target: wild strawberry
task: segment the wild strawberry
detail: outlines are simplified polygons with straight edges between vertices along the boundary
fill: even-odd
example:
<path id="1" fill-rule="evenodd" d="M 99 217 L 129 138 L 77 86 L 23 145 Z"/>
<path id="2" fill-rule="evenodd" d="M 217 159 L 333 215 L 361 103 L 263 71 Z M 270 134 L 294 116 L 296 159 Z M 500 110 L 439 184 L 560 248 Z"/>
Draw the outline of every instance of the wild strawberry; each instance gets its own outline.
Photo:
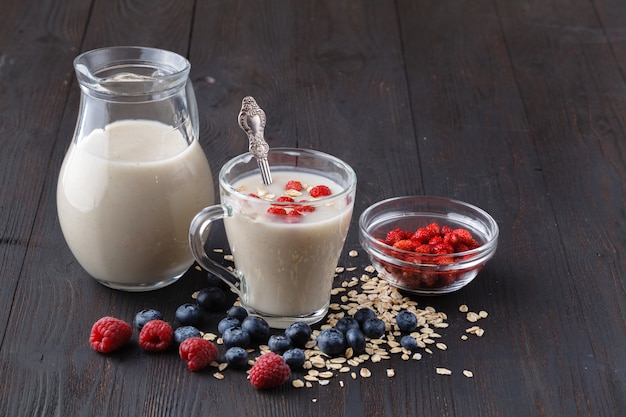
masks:
<path id="1" fill-rule="evenodd" d="M 204 368 L 210 364 L 217 358 L 218 350 L 215 344 L 209 341 L 199 337 L 192 337 L 184 340 L 179 347 L 179 355 L 187 364 L 189 371 L 196 371 Z"/>
<path id="2" fill-rule="evenodd" d="M 281 196 L 275 201 L 280 202 L 293 202 L 295 201 L 292 197 L 286 196 Z"/>
<path id="3" fill-rule="evenodd" d="M 89 340 L 91 347 L 95 350 L 102 353 L 108 353 L 120 348 L 130 340 L 132 333 L 131 325 L 119 319 L 106 316 L 108 317 L 103 317 L 96 321 L 92 327 Z"/>
<path id="4" fill-rule="evenodd" d="M 448 234 L 452 233 L 452 229 L 450 226 L 446 225 L 442 226 L 440 231 L 440 235 L 444 236 Z"/>
<path id="5" fill-rule="evenodd" d="M 431 229 L 425 228 L 419 228 L 411 237 L 410 239 L 416 242 L 421 244 L 428 243 L 428 242 L 431 238 L 435 236 Z"/>
<path id="6" fill-rule="evenodd" d="M 461 229 L 457 229 L 453 230 L 452 234 L 457 237 L 457 238 L 460 243 L 464 243 L 466 245 L 470 244 L 473 239 L 471 234 L 468 230 L 460 228 Z"/>
<path id="7" fill-rule="evenodd" d="M 281 385 L 289 379 L 290 375 L 290 368 L 284 361 L 281 355 L 271 352 L 259 356 L 250 371 L 249 378 L 252 385 L 258 389 L 269 389 L 277 387 Z"/>
<path id="8" fill-rule="evenodd" d="M 421 254 L 431 254 L 433 253 L 433 249 L 431 245 L 427 244 L 422 244 L 415 247 L 414 252 Z"/>
<path id="9" fill-rule="evenodd" d="M 439 236 L 433 236 L 428 242 L 429 245 L 434 245 L 432 246 L 439 244 L 444 243 L 444 241 L 443 237 Z"/>
<path id="10" fill-rule="evenodd" d="M 443 242 L 442 243 L 434 244 L 432 249 L 434 254 L 450 254 L 454 252 L 454 249 L 450 244 Z"/>
<path id="11" fill-rule="evenodd" d="M 404 240 L 400 240 L 393 244 L 393 248 L 394 247 L 398 249 L 408 251 L 412 251 L 414 250 L 416 246 L 414 242 L 408 239 L 402 239 Z"/>
<path id="12" fill-rule="evenodd" d="M 329 196 L 331 195 L 331 191 L 330 188 L 324 185 L 318 185 L 314 187 L 308 193 L 314 198 Z"/>
<path id="13" fill-rule="evenodd" d="M 289 181 L 288 181 L 285 187 L 286 190 L 289 190 L 302 191 L 303 187 L 301 182 L 299 181 L 291 180 Z"/>
<path id="14" fill-rule="evenodd" d="M 406 235 L 404 231 L 402 229 L 398 228 L 387 233 L 385 241 L 386 244 L 392 246 L 397 242 L 401 240 L 404 240 Z"/>
<path id="15" fill-rule="evenodd" d="M 158 352 L 166 350 L 172 343 L 173 339 L 173 329 L 168 323 L 162 320 L 152 320 L 145 324 L 140 333 L 139 338 L 139 346 L 147 351 L 154 352 Z"/>
<path id="16" fill-rule="evenodd" d="M 442 234 L 441 233 L 441 229 L 439 224 L 435 222 L 432 223 L 426 226 L 426 230 L 427 228 L 432 234 L 433 232 L 433 236 Z"/>
<path id="17" fill-rule="evenodd" d="M 267 210 L 268 213 L 278 215 L 286 215 L 287 213 L 286 209 L 282 207 L 276 206 L 270 206 Z"/>
<path id="18" fill-rule="evenodd" d="M 306 205 L 302 205 L 300 206 L 295 206 L 293 209 L 301 213 L 307 212 L 311 212 L 315 211 L 315 207 Z M 303 200 L 299 202 L 306 202 L 306 200 Z"/>

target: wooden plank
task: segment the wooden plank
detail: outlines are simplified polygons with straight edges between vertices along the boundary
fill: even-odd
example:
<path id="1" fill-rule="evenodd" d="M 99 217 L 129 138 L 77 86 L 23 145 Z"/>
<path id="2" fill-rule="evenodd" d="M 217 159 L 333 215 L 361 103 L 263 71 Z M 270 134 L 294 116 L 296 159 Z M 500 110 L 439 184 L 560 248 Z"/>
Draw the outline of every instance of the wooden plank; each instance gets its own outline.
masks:
<path id="1" fill-rule="evenodd" d="M 30 241 L 35 216 L 39 208 L 42 191 L 46 183 L 46 175 L 72 77 L 71 61 L 80 44 L 80 36 L 85 25 L 89 6 L 83 2 L 69 1 L 62 4 L 48 2 L 37 8 L 25 3 L 7 2 L 0 4 L 0 225 L 0 274 L 2 281 L 0 288 L 0 304 L 7 307 L 0 309 L 0 347 L 5 336 L 6 324 L 13 304 L 16 285 L 24 267 L 24 258 Z M 50 65 L 51 62 L 66 62 L 66 65 Z"/>

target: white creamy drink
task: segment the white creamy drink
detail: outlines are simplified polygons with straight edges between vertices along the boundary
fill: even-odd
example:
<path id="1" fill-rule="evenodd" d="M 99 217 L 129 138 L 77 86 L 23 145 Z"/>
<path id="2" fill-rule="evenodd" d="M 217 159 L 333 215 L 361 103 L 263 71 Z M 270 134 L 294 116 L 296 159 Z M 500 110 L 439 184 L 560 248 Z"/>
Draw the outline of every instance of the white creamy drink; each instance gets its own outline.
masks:
<path id="1" fill-rule="evenodd" d="M 194 261 L 188 245 L 188 226 L 195 214 L 214 200 L 211 172 L 205 155 L 196 138 L 189 145 L 179 131 L 159 122 L 144 120 L 124 120 L 115 122 L 92 132 L 77 143 L 72 143 L 61 168 L 57 196 L 59 219 L 65 237 L 72 252 L 86 271 L 95 278 L 113 285 L 130 286 L 166 280 L 183 274 Z"/>
<path id="2" fill-rule="evenodd" d="M 343 190 L 339 184 L 319 174 L 290 170 L 283 170 L 272 168 L 273 183 L 268 186 L 264 186 L 259 175 L 250 176 L 233 183 L 233 187 L 245 195 L 254 194 L 260 198 L 248 198 L 241 202 L 241 195 L 231 201 L 226 195 L 224 203 L 233 205 L 233 215 L 224 219 L 225 226 L 236 269 L 242 273 L 245 289 L 241 292 L 244 305 L 262 313 L 278 316 L 295 316 L 304 315 L 327 308 L 336 267 L 349 226 L 352 212 L 352 202 L 346 201 L 349 197 L 324 204 L 324 197 L 312 198 L 307 189 L 321 184 L 329 187 L 333 196 Z M 288 202 L 278 202 L 279 197 L 293 196 L 294 201 L 310 200 L 313 210 L 304 209 L 299 213 L 294 213 Z M 289 180 L 297 180 L 305 186 L 300 195 L 284 188 Z M 267 211 L 269 204 L 259 200 L 272 201 L 273 207 L 286 211 L 282 214 L 272 214 Z"/>

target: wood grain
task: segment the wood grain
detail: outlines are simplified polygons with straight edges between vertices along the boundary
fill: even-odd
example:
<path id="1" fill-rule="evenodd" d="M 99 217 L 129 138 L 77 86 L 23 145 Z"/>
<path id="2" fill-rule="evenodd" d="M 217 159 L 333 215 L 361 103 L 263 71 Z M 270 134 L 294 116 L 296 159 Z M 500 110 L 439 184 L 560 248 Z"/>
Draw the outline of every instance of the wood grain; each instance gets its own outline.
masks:
<path id="1" fill-rule="evenodd" d="M 58 2 L 41 0 L 0 4 L 0 306 L 0 416 L 114 416 L 305 416 L 623 416 L 626 409 L 626 258 L 626 192 L 625 5 L 616 0 L 442 1 L 424 0 L 270 1 L 152 1 L 104 0 Z M 253 95 L 268 114 L 266 135 L 271 146 L 300 146 L 329 152 L 349 162 L 358 173 L 356 210 L 340 264 L 357 270 L 337 276 L 336 283 L 361 275 L 369 262 L 358 242 L 358 215 L 373 202 L 396 195 L 425 194 L 448 196 L 478 205 L 494 216 L 501 230 L 497 254 L 471 285 L 445 297 L 412 297 L 420 304 L 448 313 L 449 327 L 441 332 L 448 349 L 424 355 L 420 361 L 391 360 L 369 365 L 372 378 L 338 375 L 327 385 L 298 390 L 288 385 L 264 393 L 251 388 L 244 371 L 224 370 L 224 381 L 213 378 L 214 369 L 190 374 L 174 349 L 163 354 L 147 354 L 136 345 L 137 332 L 128 346 L 113 355 L 97 355 L 86 343 L 91 326 L 100 316 L 111 315 L 131 321 L 138 309 L 159 308 L 173 325 L 175 309 L 206 284 L 205 273 L 192 268 L 182 280 L 165 289 L 147 293 L 127 293 L 105 289 L 86 274 L 67 249 L 57 221 L 55 199 L 57 174 L 76 121 L 80 97 L 71 60 L 82 51 L 104 46 L 133 44 L 169 49 L 189 57 L 200 114 L 200 140 L 216 176 L 224 162 L 247 149 L 247 140 L 235 121 L 244 95 Z M 486 334 L 461 340 L 470 324 L 458 309 L 461 304 L 490 313 L 480 324 Z M 211 245 L 228 248 L 222 228 L 213 230 Z M 212 330 L 221 316 L 208 317 L 202 327 Z M 437 375 L 436 367 L 452 369 L 452 376 Z M 394 368 L 395 378 L 386 377 L 386 368 Z M 347 254 L 353 248 L 361 253 L 355 259 Z"/>

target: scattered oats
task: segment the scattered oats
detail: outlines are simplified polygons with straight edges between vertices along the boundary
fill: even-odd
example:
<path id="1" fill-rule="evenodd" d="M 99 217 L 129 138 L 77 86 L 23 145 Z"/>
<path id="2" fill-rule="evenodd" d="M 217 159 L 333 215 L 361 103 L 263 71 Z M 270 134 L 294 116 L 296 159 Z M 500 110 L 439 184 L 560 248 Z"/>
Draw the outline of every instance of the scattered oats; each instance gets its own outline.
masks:
<path id="1" fill-rule="evenodd" d="M 438 349 L 443 350 L 447 350 L 447 345 L 443 343 L 437 343 L 436 346 Z"/>
<path id="2" fill-rule="evenodd" d="M 314 403 L 316 403 L 318 401 L 317 398 L 313 398 L 311 401 Z"/>
<path id="3" fill-rule="evenodd" d="M 347 290 L 344 288 L 339 287 L 337 288 L 333 288 L 331 291 L 331 295 L 336 295 L 342 292 L 344 292 Z"/>
<path id="4" fill-rule="evenodd" d="M 196 269 L 198 271 L 202 271 L 202 268 L 198 265 L 197 265 L 193 268 Z"/>
<path id="5" fill-rule="evenodd" d="M 361 368 L 359 372 L 360 376 L 363 378 L 368 378 L 371 376 L 371 372 L 369 369 L 365 368 Z"/>
<path id="6" fill-rule="evenodd" d="M 214 377 L 219 380 L 223 380 L 225 378 L 223 374 L 219 372 L 217 372 L 213 374 Z"/>
<path id="7" fill-rule="evenodd" d="M 341 379 L 339 382 L 340 387 L 344 388 L 342 387 L 344 387 L 344 383 Z"/>
<path id="8" fill-rule="evenodd" d="M 316 377 L 321 373 L 317 370 L 313 369 L 309 371 L 308 374 L 314 377 Z"/>
<path id="9" fill-rule="evenodd" d="M 289 189 L 285 191 L 285 194 L 290 197 L 292 197 L 294 198 L 302 195 L 303 194 L 299 191 L 294 189 Z"/>
<path id="10" fill-rule="evenodd" d="M 302 380 L 298 379 L 296 379 L 292 381 L 292 386 L 296 388 L 301 388 L 305 386 L 305 384 Z"/>
<path id="11" fill-rule="evenodd" d="M 378 354 L 374 354 L 373 356 L 372 354 L 371 360 L 373 363 L 377 363 L 381 362 L 382 359 L 380 355 Z"/>
<path id="12" fill-rule="evenodd" d="M 440 367 L 436 368 L 436 373 L 442 375 L 451 375 L 452 373 L 452 371 L 446 368 L 438 368 Z"/>
<path id="13" fill-rule="evenodd" d="M 416 352 L 412 357 L 413 360 L 421 360 L 422 358 L 422 354 L 418 352 Z"/>
<path id="14" fill-rule="evenodd" d="M 349 251 L 349 256 L 352 257 L 357 257 L 358 255 L 358 251 L 354 250 L 350 250 L 352 251 Z"/>
<path id="15" fill-rule="evenodd" d="M 461 340 L 468 340 L 467 334 L 466 336 L 465 334 L 461 336 Z"/>
<path id="16" fill-rule="evenodd" d="M 369 266 L 365 267 L 365 271 L 369 273 L 373 273 L 376 272 L 375 266 L 374 268 L 372 265 L 367 265 Z"/>
<path id="17" fill-rule="evenodd" d="M 308 380 L 305 384 L 305 385 L 307 388 L 311 388 L 313 386 L 311 382 L 309 381 Z M 315 401 L 317 401 L 316 399 Z"/>
<path id="18" fill-rule="evenodd" d="M 473 372 L 469 370 L 464 370 L 463 373 L 466 377 L 471 378 L 473 377 Z"/>
<path id="19" fill-rule="evenodd" d="M 232 261 L 234 260 L 234 256 L 232 255 L 225 255 L 223 256 L 224 260 L 229 261 L 233 262 Z"/>
<path id="20" fill-rule="evenodd" d="M 433 350 L 428 349 L 430 348 L 425 348 L 424 351 L 430 354 L 434 353 L 431 351 Z"/>
<path id="21" fill-rule="evenodd" d="M 469 309 L 467 305 L 463 304 L 459 306 L 459 312 L 466 313 L 470 310 Z"/>
<path id="22" fill-rule="evenodd" d="M 479 320 L 480 318 L 480 317 L 477 313 L 473 312 L 468 312 L 466 318 L 467 320 L 471 322 L 475 322 Z"/>
<path id="23" fill-rule="evenodd" d="M 345 373 L 350 372 L 351 368 L 347 366 L 344 366 L 342 367 L 337 371 L 341 373 Z"/>
<path id="24" fill-rule="evenodd" d="M 486 310 L 483 310 L 479 311 L 478 315 L 482 318 L 483 318 L 483 319 L 488 317 L 488 312 L 484 311 Z"/>
<path id="25" fill-rule="evenodd" d="M 338 274 L 343 273 L 345 270 L 345 268 L 343 267 L 336 267 L 335 272 Z"/>
<path id="26" fill-rule="evenodd" d="M 213 251 L 215 253 L 224 253 L 224 250 L 220 248 L 214 248 Z"/>
<path id="27" fill-rule="evenodd" d="M 325 380 L 320 380 L 318 381 L 319 385 L 324 386 L 329 384 L 330 382 L 331 381 L 327 379 Z"/>
<path id="28" fill-rule="evenodd" d="M 390 368 L 386 370 L 386 373 L 389 378 L 391 378 L 395 376 L 395 370 L 391 368 Z"/>
<path id="29" fill-rule="evenodd" d="M 408 361 L 410 358 L 410 356 L 408 354 L 404 353 L 401 357 L 402 360 Z"/>
<path id="30" fill-rule="evenodd" d="M 313 376 L 308 374 L 303 377 L 306 381 L 310 381 L 315 382 L 319 381 L 319 378 L 315 377 L 317 376 Z"/>
<path id="31" fill-rule="evenodd" d="M 356 379 L 357 377 L 356 373 L 355 372 L 351 372 L 351 375 L 352 379 Z"/>
<path id="32" fill-rule="evenodd" d="M 334 376 L 333 372 L 329 371 L 327 371 L 319 373 L 319 377 L 322 378 L 332 378 Z"/>
<path id="33" fill-rule="evenodd" d="M 355 271 L 358 268 L 356 267 L 348 267 L 347 266 L 346 271 L 351 272 Z"/>
<path id="34" fill-rule="evenodd" d="M 225 362 L 223 363 L 218 364 L 218 369 L 220 372 L 225 370 L 228 366 L 228 363 Z"/>

